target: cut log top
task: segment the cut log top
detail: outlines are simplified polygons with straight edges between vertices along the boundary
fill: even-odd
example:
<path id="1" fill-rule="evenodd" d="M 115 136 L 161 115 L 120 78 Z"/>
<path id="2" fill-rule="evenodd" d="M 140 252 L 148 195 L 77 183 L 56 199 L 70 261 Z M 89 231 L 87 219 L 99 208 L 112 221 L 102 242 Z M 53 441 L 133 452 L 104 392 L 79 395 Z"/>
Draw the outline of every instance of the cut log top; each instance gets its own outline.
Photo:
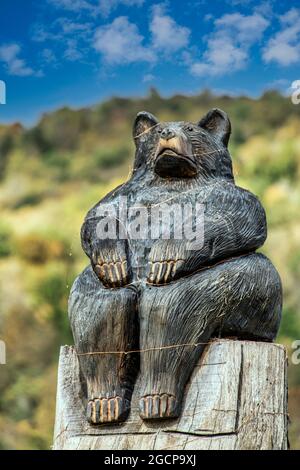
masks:
<path id="1" fill-rule="evenodd" d="M 77 355 L 72 346 L 61 347 L 58 375 L 57 402 L 53 449 L 95 449 L 126 450 L 142 449 L 153 450 L 241 449 L 288 449 L 287 429 L 288 425 L 287 404 L 287 360 L 285 348 L 277 344 L 246 341 L 224 340 L 214 340 L 207 347 L 194 371 L 186 389 L 182 414 L 179 419 L 153 422 L 145 422 L 138 415 L 138 405 L 140 384 L 138 379 L 133 395 L 131 412 L 127 422 L 117 425 L 107 425 L 91 426 L 86 422 L 84 396 L 80 381 Z"/>

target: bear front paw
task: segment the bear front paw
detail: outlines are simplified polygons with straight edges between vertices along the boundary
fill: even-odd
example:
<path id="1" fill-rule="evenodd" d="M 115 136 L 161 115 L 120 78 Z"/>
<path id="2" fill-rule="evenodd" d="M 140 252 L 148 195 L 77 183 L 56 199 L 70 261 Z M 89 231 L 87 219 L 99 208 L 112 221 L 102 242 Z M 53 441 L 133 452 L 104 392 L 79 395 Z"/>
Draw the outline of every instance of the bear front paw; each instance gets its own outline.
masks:
<path id="1" fill-rule="evenodd" d="M 175 279 L 184 263 L 186 258 L 186 252 L 184 244 L 180 241 L 168 240 L 158 240 L 153 246 L 149 255 L 148 272 L 147 281 L 152 284 L 165 284 Z"/>
<path id="2" fill-rule="evenodd" d="M 94 270 L 100 280 L 101 280 L 105 287 L 111 287 L 113 288 L 125 286 L 128 282 L 127 269 L 127 260 L 122 260 L 114 262 L 105 262 L 104 260 L 98 259 L 96 264 L 94 266 Z"/>
<path id="3" fill-rule="evenodd" d="M 129 284 L 128 265 L 125 246 L 122 242 L 118 241 L 114 243 L 110 241 L 103 241 L 94 245 L 92 253 L 92 265 L 96 274 L 105 287 L 110 288 L 118 288 Z"/>
<path id="4" fill-rule="evenodd" d="M 149 261 L 150 266 L 148 278 L 148 282 L 152 284 L 165 284 L 173 280 L 178 268 L 183 264 L 183 260 L 178 260 L 156 261 Z"/>

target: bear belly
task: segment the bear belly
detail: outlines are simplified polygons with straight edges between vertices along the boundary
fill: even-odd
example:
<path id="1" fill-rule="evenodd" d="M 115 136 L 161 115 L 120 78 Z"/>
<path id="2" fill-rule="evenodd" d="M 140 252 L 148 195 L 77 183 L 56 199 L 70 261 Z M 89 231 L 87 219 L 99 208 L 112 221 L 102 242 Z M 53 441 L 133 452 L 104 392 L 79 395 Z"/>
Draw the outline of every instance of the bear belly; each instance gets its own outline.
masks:
<path id="1" fill-rule="evenodd" d="M 168 196 L 162 188 L 147 188 L 147 198 L 144 193 L 132 194 L 128 198 L 128 208 L 130 208 L 126 221 L 126 226 L 128 258 L 131 269 L 131 276 L 132 282 L 147 281 L 151 270 L 151 256 L 155 247 L 159 247 L 160 259 L 163 259 L 167 251 L 172 245 L 169 260 L 176 263 L 182 254 L 182 247 L 194 237 L 202 238 L 204 227 L 204 214 L 205 200 L 207 196 L 206 191 L 202 194 L 202 190 L 198 188 L 196 192 L 191 184 L 177 188 L 176 184 Z"/>

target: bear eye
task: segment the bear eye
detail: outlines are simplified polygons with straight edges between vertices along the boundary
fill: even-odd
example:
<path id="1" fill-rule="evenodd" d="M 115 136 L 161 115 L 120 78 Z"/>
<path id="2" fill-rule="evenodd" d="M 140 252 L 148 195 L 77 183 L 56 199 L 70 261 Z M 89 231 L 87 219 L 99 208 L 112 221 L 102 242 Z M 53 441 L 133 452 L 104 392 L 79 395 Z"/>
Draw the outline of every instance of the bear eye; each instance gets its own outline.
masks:
<path id="1" fill-rule="evenodd" d="M 158 128 L 157 131 L 159 134 L 163 131 L 162 130 L 161 128 Z"/>

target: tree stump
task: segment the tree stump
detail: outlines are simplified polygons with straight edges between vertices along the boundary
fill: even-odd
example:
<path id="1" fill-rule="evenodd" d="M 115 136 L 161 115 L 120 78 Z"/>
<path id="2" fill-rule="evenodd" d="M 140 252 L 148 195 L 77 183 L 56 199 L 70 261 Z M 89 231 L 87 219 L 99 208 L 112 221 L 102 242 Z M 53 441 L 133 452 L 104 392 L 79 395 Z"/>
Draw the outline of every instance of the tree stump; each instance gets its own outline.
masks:
<path id="1" fill-rule="evenodd" d="M 53 450 L 66 449 L 133 450 L 137 449 L 154 450 L 195 450 L 202 449 L 271 450 L 288 448 L 287 379 L 287 358 L 285 348 L 281 345 L 269 343 L 233 340 L 229 340 L 214 340 L 207 346 L 192 375 L 186 389 L 182 414 L 179 419 L 147 422 L 140 418 L 138 412 L 138 404 L 140 384 L 138 379 L 133 393 L 131 413 L 125 423 L 114 425 L 88 425 L 85 415 L 84 391 L 80 378 L 77 355 L 73 347 L 65 346 L 61 348 L 58 375 L 56 415 Z"/>

